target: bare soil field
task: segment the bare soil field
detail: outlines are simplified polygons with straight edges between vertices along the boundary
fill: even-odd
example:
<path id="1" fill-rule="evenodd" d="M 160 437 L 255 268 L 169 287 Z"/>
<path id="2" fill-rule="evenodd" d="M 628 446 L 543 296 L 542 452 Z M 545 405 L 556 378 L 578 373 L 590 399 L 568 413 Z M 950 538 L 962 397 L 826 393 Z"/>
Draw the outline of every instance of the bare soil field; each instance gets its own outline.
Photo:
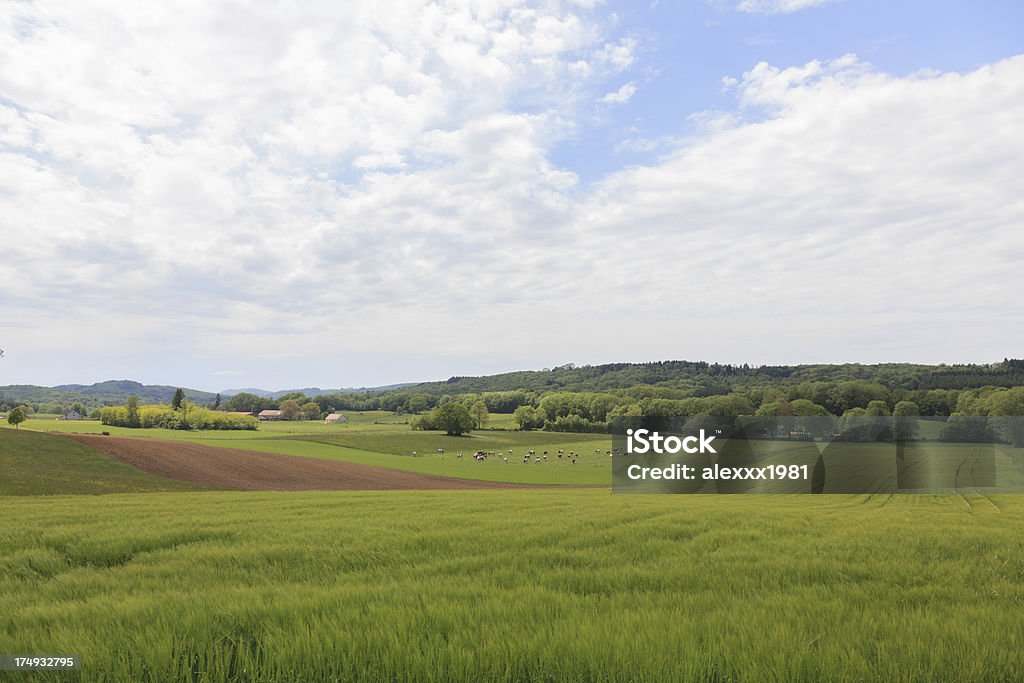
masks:
<path id="1" fill-rule="evenodd" d="M 89 446 L 121 462 L 151 473 L 178 480 L 232 489 L 253 490 L 415 490 L 531 488 L 523 485 L 452 478 L 343 462 L 218 447 L 174 441 L 75 434 L 67 434 L 68 438 Z"/>

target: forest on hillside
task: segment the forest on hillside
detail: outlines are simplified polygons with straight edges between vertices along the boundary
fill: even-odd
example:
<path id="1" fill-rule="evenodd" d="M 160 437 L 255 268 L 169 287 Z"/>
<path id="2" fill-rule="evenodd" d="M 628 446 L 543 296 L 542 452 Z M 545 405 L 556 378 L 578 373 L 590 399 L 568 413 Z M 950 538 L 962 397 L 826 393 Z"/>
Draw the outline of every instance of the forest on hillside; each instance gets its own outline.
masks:
<path id="1" fill-rule="evenodd" d="M 301 390 L 274 397 L 243 393 L 227 397 L 185 389 L 184 396 L 192 403 L 223 411 L 252 412 L 296 404 L 308 420 L 337 411 L 383 410 L 422 417 L 413 425 L 430 428 L 429 412 L 448 403 L 460 404 L 478 416 L 493 413 L 514 414 L 519 428 L 585 432 L 607 432 L 609 420 L 619 415 L 747 415 L 774 416 L 856 415 L 885 416 L 897 411 L 920 416 L 981 415 L 1024 415 L 1024 359 L 1006 359 L 1000 363 L 928 366 L 915 364 L 758 366 L 679 361 L 578 366 L 570 364 L 544 370 L 515 372 L 481 377 L 462 377 L 387 390 L 347 392 L 306 396 Z M 24 404 L 36 412 L 58 412 L 78 405 L 94 412 L 95 406 L 124 404 L 129 394 L 143 402 L 168 403 L 175 389 L 169 386 L 149 387 L 128 380 L 81 387 L 0 387 L 0 410 Z"/>
<path id="2" fill-rule="evenodd" d="M 998 364 L 937 366 L 902 364 L 869 365 L 737 366 L 681 361 L 576 367 L 568 365 L 547 370 L 518 372 L 482 377 L 459 377 L 382 392 L 332 394 L 310 397 L 297 393 L 281 397 L 302 404 L 316 404 L 323 413 L 339 410 L 383 410 L 420 416 L 413 425 L 430 429 L 430 410 L 455 402 L 475 414 L 513 413 L 519 428 L 583 432 L 607 432 L 609 420 L 619 415 L 812 416 L 887 416 L 895 414 L 945 417 L 952 415 L 1024 415 L 1024 360 L 1007 359 Z M 240 393 L 223 403 L 225 410 L 252 411 L 278 407 L 281 401 Z"/>

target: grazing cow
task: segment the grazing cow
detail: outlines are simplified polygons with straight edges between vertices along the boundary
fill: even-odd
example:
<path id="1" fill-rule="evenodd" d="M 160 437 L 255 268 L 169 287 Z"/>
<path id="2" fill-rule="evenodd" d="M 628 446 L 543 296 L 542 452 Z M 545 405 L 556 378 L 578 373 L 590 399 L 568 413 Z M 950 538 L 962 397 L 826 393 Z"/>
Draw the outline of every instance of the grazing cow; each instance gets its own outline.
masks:
<path id="1" fill-rule="evenodd" d="M 437 451 L 437 453 L 443 454 L 444 453 L 444 449 L 442 448 L 438 448 Z"/>

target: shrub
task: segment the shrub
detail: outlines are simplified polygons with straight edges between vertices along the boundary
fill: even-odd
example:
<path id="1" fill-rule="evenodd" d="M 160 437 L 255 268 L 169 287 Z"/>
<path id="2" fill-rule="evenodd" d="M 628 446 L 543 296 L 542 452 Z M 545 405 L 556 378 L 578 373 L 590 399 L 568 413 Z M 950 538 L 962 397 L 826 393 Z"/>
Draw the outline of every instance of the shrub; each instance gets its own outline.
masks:
<path id="1" fill-rule="evenodd" d="M 258 426 L 258 419 L 248 416 L 231 415 L 205 408 L 192 407 L 176 411 L 167 405 L 147 405 L 138 408 L 138 426 L 145 428 L 159 428 L 181 430 L 199 429 L 204 430 L 255 430 Z M 101 409 L 100 418 L 103 425 L 127 427 L 132 426 L 128 408 L 124 406 L 108 406 Z"/>

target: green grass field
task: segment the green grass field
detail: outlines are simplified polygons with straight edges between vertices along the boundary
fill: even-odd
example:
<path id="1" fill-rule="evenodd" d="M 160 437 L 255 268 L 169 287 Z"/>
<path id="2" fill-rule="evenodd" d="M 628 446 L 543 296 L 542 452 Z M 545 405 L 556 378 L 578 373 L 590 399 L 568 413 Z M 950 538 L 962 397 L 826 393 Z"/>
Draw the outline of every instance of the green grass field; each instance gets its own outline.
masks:
<path id="1" fill-rule="evenodd" d="M 18 673 L 15 680 L 368 681 L 478 681 L 1015 680 L 1024 668 L 1024 500 L 1019 496 L 948 495 L 716 496 L 623 495 L 604 490 L 276 493 L 185 491 L 193 486 L 148 475 L 57 435 L 0 429 L 0 653 L 81 654 L 81 672 Z M 608 483 L 606 436 L 485 431 L 458 438 L 370 422 L 330 432 L 205 433 L 167 432 L 162 437 L 480 478 L 533 477 L 545 483 Z M 549 462 L 542 466 L 454 459 L 452 442 L 484 450 L 549 450 Z M 1019 475 L 1020 449 L 1001 449 L 1000 474 Z M 576 466 L 550 459 L 557 448 L 582 452 Z M 815 448 L 814 444 L 754 443 L 757 449 Z"/>
<path id="2" fill-rule="evenodd" d="M 258 493 L 222 492 L 0 499 L 0 652 L 74 653 L 83 656 L 82 673 L 38 676 L 48 680 L 430 681 L 867 680 L 1017 680 L 1024 669 L 1024 501 L 1017 497 L 945 496 L 622 496 L 603 491 L 553 491 Z"/>
<path id="3" fill-rule="evenodd" d="M 605 452 L 612 446 L 609 435 L 481 430 L 457 438 L 434 432 L 412 431 L 400 416 L 379 412 L 365 416 L 354 415 L 352 423 L 328 426 L 320 422 L 264 422 L 257 431 L 193 431 L 117 428 L 90 421 L 29 420 L 22 425 L 22 432 L 44 432 L 97 434 L 107 430 L 114 436 L 175 440 L 241 449 L 335 460 L 458 478 L 538 485 L 609 485 L 612 479 L 609 459 Z M 485 462 L 477 462 L 470 457 L 476 450 L 503 451 L 513 450 L 508 462 L 493 456 Z M 550 452 L 546 462 L 523 464 L 523 457 L 528 449 Z M 568 457 L 570 450 L 578 453 L 575 465 Z M 556 454 L 560 448 L 567 455 L 559 460 Z"/>
<path id="4" fill-rule="evenodd" d="M 0 431 L 0 495 L 92 494 L 103 493 L 202 490 L 202 486 L 156 476 L 118 462 L 88 447 L 59 436 L 7 429 Z"/>
<path id="5" fill-rule="evenodd" d="M 261 422 L 257 431 L 240 430 L 206 431 L 193 432 L 153 428 L 149 429 L 136 429 L 103 425 L 97 420 L 57 420 L 56 416 L 48 415 L 33 416 L 20 425 L 20 430 L 69 433 L 97 434 L 108 430 L 112 435 L 160 438 L 200 438 L 205 439 L 272 438 L 293 435 L 312 435 L 331 436 L 367 431 L 410 431 L 410 422 L 415 416 L 394 414 L 388 411 L 367 411 L 362 413 L 346 412 L 349 422 L 337 424 L 327 424 L 321 421 L 275 421 Z M 511 415 L 494 414 L 484 430 L 476 433 L 503 432 L 515 428 Z M 0 427 L 9 427 L 4 420 Z"/>
<path id="6" fill-rule="evenodd" d="M 95 433 L 105 430 L 116 436 L 178 440 L 209 445 L 341 461 L 457 478 L 535 485 L 609 485 L 612 479 L 611 464 L 606 452 L 611 446 L 610 435 L 492 430 L 477 431 L 457 438 L 434 432 L 411 431 L 404 418 L 382 411 L 363 415 L 353 414 L 352 423 L 331 426 L 320 422 L 264 422 L 258 431 L 191 431 L 115 428 L 88 421 L 28 420 L 21 431 L 48 431 L 55 425 L 64 432 Z M 764 465 L 781 457 L 785 463 L 805 462 L 812 467 L 822 443 L 782 441 L 750 442 Z M 1024 450 L 997 445 L 996 462 L 1000 487 L 1003 491 L 1024 491 Z M 886 490 L 885 475 L 894 474 L 893 444 L 866 443 L 843 446 L 857 456 L 889 462 L 891 473 L 883 467 L 879 485 L 864 481 L 863 476 L 853 478 L 859 490 Z M 921 441 L 908 447 L 928 458 L 964 448 L 960 445 Z M 477 450 L 509 453 L 507 462 L 501 457 L 492 457 L 477 463 L 470 455 Z M 541 454 L 548 450 L 547 461 L 523 463 L 523 457 L 530 448 Z M 852 470 L 863 470 L 859 457 L 847 461 Z M 572 451 L 576 453 L 575 464 L 567 455 Z M 970 483 L 960 482 L 960 488 L 970 489 Z M 559 448 L 565 452 L 563 459 L 556 456 Z M 937 486 L 930 491 L 939 492 L 944 488 Z"/>

